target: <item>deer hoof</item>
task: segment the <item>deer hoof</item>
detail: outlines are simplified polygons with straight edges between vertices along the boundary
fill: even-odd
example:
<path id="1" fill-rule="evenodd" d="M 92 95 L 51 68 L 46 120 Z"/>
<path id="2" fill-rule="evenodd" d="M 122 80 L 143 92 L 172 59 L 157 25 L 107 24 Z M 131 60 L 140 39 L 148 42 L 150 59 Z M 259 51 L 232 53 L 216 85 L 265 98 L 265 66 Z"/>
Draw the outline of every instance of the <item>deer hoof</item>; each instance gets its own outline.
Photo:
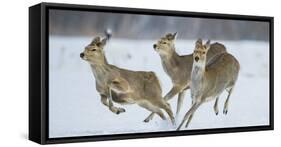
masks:
<path id="1" fill-rule="evenodd" d="M 173 126 L 177 126 L 176 125 L 175 119 L 172 119 L 171 121 Z"/>
<path id="2" fill-rule="evenodd" d="M 146 119 L 142 122 L 148 123 L 150 120 L 151 119 Z"/>
<path id="3" fill-rule="evenodd" d="M 229 110 L 224 110 L 223 114 L 227 115 L 228 111 Z"/>
<path id="4" fill-rule="evenodd" d="M 116 112 L 117 115 L 121 113 L 125 112 L 125 109 L 123 108 L 118 108 Z"/>

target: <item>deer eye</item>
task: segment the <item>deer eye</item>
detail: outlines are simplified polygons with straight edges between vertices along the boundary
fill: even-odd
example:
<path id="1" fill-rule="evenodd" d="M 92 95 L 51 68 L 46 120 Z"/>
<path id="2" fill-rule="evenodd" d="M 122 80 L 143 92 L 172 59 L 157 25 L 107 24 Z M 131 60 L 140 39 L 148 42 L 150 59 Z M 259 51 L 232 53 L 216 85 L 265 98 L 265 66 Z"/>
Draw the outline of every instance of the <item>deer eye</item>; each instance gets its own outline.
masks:
<path id="1" fill-rule="evenodd" d="M 167 44 L 167 42 L 162 42 L 162 44 Z"/>
<path id="2" fill-rule="evenodd" d="M 95 45 L 100 46 L 101 46 L 101 43 L 100 42 Z"/>
<path id="3" fill-rule="evenodd" d="M 96 49 L 91 49 L 91 51 L 96 51 Z"/>
<path id="4" fill-rule="evenodd" d="M 203 54 L 205 54 L 205 51 L 203 51 Z"/>

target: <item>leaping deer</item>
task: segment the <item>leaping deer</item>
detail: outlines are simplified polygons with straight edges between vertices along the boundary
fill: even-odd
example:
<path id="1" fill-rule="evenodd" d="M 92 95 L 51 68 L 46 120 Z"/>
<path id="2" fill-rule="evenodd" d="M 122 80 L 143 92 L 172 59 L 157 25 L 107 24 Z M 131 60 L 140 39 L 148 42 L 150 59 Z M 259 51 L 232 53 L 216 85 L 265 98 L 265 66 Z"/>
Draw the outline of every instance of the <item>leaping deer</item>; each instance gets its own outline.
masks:
<path id="1" fill-rule="evenodd" d="M 191 120 L 193 115 L 200 105 L 205 102 L 216 99 L 215 103 L 214 108 L 216 115 L 218 112 L 217 104 L 218 102 L 218 98 L 225 89 L 228 93 L 224 106 L 223 114 L 227 114 L 228 110 L 228 102 L 234 87 L 237 80 L 240 67 L 239 63 L 235 57 L 230 54 L 226 52 L 217 55 L 208 62 L 206 56 L 210 49 L 211 48 L 210 41 L 203 45 L 201 39 L 198 39 L 196 43 L 195 48 L 193 55 L 193 63 L 191 75 L 191 90 L 192 106 L 189 110 L 185 115 L 182 121 L 177 130 L 179 130 L 187 120 L 186 127 L 187 127 Z"/>
<path id="2" fill-rule="evenodd" d="M 96 81 L 96 90 L 100 93 L 101 101 L 104 105 L 108 107 L 111 112 L 118 114 L 125 112 L 125 108 L 119 108 L 114 106 L 113 102 L 124 104 L 137 104 L 142 107 L 146 109 L 159 115 L 162 119 L 166 119 L 166 118 L 161 109 L 165 110 L 171 119 L 172 123 L 174 123 L 174 118 L 170 106 L 162 97 L 162 90 L 158 78 L 154 72 L 138 71 L 133 71 L 125 69 L 120 68 L 116 66 L 109 64 L 106 59 L 104 52 L 104 47 L 106 44 L 106 38 L 96 37 L 85 49 L 80 55 L 81 58 L 87 61 L 90 65 Z"/>
<path id="3" fill-rule="evenodd" d="M 169 92 L 163 97 L 167 101 L 171 99 L 176 95 L 178 94 L 177 110 L 176 113 L 178 114 L 182 106 L 183 101 L 186 91 L 186 90 L 190 88 L 191 74 L 193 62 L 193 54 L 185 55 L 179 55 L 176 51 L 175 46 L 175 42 L 177 34 L 177 33 L 169 33 L 162 37 L 156 44 L 152 45 L 155 50 L 160 56 L 162 63 L 163 68 L 170 78 L 171 78 L 173 86 Z M 207 55 L 207 62 L 213 57 L 218 54 L 225 52 L 226 52 L 225 46 L 221 44 L 216 42 L 216 43 L 211 44 L 210 49 Z M 152 113 L 143 121 L 148 122 L 153 118 L 154 114 Z"/>

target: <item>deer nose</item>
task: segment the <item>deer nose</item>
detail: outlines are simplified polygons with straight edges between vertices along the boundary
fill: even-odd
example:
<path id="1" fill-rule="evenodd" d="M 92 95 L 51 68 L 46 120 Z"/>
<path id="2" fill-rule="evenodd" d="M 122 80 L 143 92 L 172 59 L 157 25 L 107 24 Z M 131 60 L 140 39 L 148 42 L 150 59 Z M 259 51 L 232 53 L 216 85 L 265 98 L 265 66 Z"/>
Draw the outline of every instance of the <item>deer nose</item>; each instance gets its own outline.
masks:
<path id="1" fill-rule="evenodd" d="M 199 59 L 199 57 L 197 55 L 195 58 L 196 63 Z"/>
<path id="2" fill-rule="evenodd" d="M 154 50 L 157 46 L 155 43 L 153 46 Z"/>
<path id="3" fill-rule="evenodd" d="M 84 57 L 84 53 L 80 53 L 80 57 L 83 58 Z"/>

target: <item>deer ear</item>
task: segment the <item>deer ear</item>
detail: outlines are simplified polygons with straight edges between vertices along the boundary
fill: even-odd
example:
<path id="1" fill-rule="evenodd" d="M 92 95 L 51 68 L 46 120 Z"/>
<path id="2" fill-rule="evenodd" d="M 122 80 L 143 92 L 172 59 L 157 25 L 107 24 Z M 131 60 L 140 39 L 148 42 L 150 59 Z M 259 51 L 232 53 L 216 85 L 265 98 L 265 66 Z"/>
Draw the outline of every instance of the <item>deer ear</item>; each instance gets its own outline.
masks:
<path id="1" fill-rule="evenodd" d="M 200 38 L 196 41 L 195 46 L 196 44 L 196 48 L 202 45 L 202 39 Z"/>
<path id="2" fill-rule="evenodd" d="M 205 44 L 204 46 L 206 50 L 209 50 L 210 46 L 211 46 L 210 41 L 209 39 Z"/>
<path id="3" fill-rule="evenodd" d="M 171 36 L 173 36 L 173 40 L 175 40 L 177 36 L 177 32 L 176 32 Z"/>
<path id="4" fill-rule="evenodd" d="M 94 44 L 100 42 L 100 38 L 101 39 L 98 35 L 98 37 L 96 37 L 92 40 L 91 44 Z"/>
<path id="5" fill-rule="evenodd" d="M 105 38 L 101 40 L 100 45 L 102 47 L 106 45 L 107 39 L 108 38 Z"/>
<path id="6" fill-rule="evenodd" d="M 174 40 L 176 38 L 177 32 L 173 34 L 172 33 L 168 33 L 166 36 L 167 39 L 170 40 Z"/>

